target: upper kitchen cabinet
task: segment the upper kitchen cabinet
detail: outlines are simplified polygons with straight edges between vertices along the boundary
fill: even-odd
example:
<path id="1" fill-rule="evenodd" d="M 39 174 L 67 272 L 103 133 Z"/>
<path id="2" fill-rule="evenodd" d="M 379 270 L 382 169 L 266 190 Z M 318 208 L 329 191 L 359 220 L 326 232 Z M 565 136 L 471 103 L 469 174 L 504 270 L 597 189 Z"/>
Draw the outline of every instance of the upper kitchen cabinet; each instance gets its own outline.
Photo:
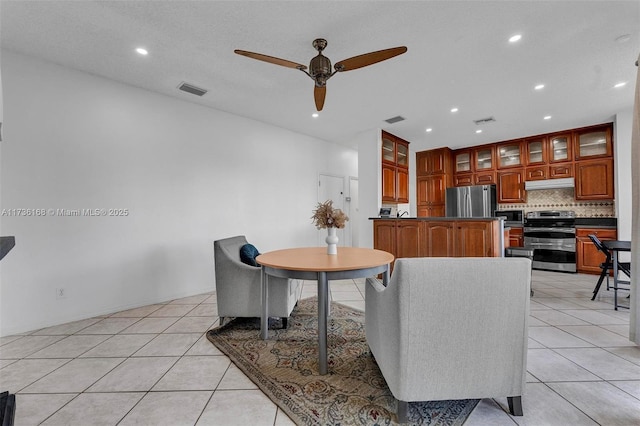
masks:
<path id="1" fill-rule="evenodd" d="M 417 152 L 416 155 L 416 176 L 425 176 L 447 174 L 451 172 L 451 150 L 448 148 L 439 148 L 439 149 Z"/>
<path id="2" fill-rule="evenodd" d="M 481 185 L 494 184 L 496 183 L 495 162 L 495 150 L 493 145 L 484 146 L 478 147 L 473 151 L 474 167 L 475 172 L 474 177 L 473 184 Z"/>
<path id="3" fill-rule="evenodd" d="M 402 139 L 389 133 L 382 131 L 382 201 L 392 203 L 409 203 L 408 193 L 409 181 L 409 163 L 408 159 L 409 151 L 409 142 Z"/>
<path id="4" fill-rule="evenodd" d="M 571 133 L 562 133 L 560 134 L 556 134 L 549 136 L 549 163 L 565 162 L 572 161 L 572 154 Z"/>
<path id="5" fill-rule="evenodd" d="M 459 173 L 472 173 L 472 149 L 466 149 L 464 150 L 456 150 L 454 157 L 454 173 L 458 174 Z"/>
<path id="6" fill-rule="evenodd" d="M 575 198 L 578 200 L 612 200 L 614 197 L 614 181 L 613 159 L 609 158 L 601 159 L 579 161 L 575 163 Z"/>
<path id="7" fill-rule="evenodd" d="M 612 125 L 608 125 L 579 130 L 574 133 L 575 160 L 580 160 L 601 157 L 612 157 Z"/>
<path id="8" fill-rule="evenodd" d="M 547 163 L 547 147 L 548 143 L 546 137 L 542 136 L 528 139 L 525 139 L 523 143 L 524 147 L 526 166 L 534 165 L 543 165 Z"/>
<path id="9" fill-rule="evenodd" d="M 526 193 L 524 185 L 524 169 L 522 168 L 507 170 L 497 172 L 498 185 L 497 183 L 498 192 L 497 203 L 526 203 Z"/>
<path id="10" fill-rule="evenodd" d="M 498 161 L 497 167 L 500 169 L 506 168 L 519 167 L 523 166 L 522 143 L 519 141 L 509 141 L 511 142 L 500 143 L 496 145 L 496 149 Z"/>

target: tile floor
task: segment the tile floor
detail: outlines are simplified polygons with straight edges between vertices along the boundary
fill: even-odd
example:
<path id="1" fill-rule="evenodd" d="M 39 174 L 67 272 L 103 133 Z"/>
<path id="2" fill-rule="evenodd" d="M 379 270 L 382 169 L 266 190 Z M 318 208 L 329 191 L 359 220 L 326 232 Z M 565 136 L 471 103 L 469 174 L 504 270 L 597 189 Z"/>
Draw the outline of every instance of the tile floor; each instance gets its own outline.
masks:
<path id="1" fill-rule="evenodd" d="M 210 293 L 74 322 L 19 335 L 0 338 L 0 389 L 17 393 L 16 425 L 291 425 L 292 421 L 203 336 L 205 331 L 217 323 L 216 296 Z M 513 417 L 507 414 L 506 398 L 483 399 L 464 425 L 640 425 L 640 348 L 628 341 L 629 310 L 613 311 L 611 292 L 604 291 L 597 301 L 589 301 L 597 276 L 534 271 L 533 287 L 535 294 L 531 302 L 527 386 L 523 400 L 525 417 Z M 331 283 L 332 300 L 364 310 L 364 282 L 349 280 Z M 315 282 L 304 282 L 303 297 L 315 296 Z"/>

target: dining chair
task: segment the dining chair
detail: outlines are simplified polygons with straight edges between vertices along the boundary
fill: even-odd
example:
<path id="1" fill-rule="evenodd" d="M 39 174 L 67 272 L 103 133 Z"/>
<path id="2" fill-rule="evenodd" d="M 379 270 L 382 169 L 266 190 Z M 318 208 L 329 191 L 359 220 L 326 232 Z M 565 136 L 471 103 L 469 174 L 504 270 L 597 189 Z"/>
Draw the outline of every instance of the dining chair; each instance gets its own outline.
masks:
<path id="1" fill-rule="evenodd" d="M 597 236 L 593 234 L 589 234 L 588 236 L 598 250 L 605 255 L 605 261 L 600 264 L 601 273 L 593 292 L 592 300 L 594 301 L 605 277 L 607 280 L 607 290 L 610 290 L 609 279 L 609 271 L 613 269 L 613 265 L 611 253 Z M 618 262 L 618 270 L 630 277 L 630 262 Z M 616 294 L 614 295 L 617 301 L 617 292 L 618 288 L 614 288 Z"/>

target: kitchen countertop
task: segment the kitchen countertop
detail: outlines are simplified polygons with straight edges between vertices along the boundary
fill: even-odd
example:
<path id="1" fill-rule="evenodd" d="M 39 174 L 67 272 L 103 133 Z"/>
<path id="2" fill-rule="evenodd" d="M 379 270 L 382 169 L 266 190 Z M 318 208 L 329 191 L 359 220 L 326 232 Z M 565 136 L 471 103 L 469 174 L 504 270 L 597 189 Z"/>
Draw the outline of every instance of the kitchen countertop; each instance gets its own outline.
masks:
<path id="1" fill-rule="evenodd" d="M 451 217 L 402 217 L 398 218 L 392 217 L 369 217 L 369 220 L 417 220 L 440 221 L 487 221 L 502 220 L 501 218 L 495 217 L 473 217 L 469 218 Z"/>
<path id="2" fill-rule="evenodd" d="M 575 223 L 577 228 L 592 228 L 596 227 L 609 228 L 617 228 L 617 218 L 605 217 L 593 217 L 589 218 L 585 217 L 577 217 Z"/>

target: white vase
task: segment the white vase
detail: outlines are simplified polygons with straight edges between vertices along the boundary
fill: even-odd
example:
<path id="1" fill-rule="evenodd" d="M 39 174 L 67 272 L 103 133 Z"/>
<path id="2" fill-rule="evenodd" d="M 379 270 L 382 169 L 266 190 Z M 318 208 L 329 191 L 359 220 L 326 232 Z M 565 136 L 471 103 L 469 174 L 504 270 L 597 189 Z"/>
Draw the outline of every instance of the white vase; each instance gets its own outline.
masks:
<path id="1" fill-rule="evenodd" d="M 339 239 L 336 233 L 337 232 L 337 228 L 333 227 L 329 227 L 328 229 L 327 227 L 328 235 L 325 240 L 327 244 L 327 254 L 332 255 L 337 255 L 337 245 L 339 241 Z"/>

